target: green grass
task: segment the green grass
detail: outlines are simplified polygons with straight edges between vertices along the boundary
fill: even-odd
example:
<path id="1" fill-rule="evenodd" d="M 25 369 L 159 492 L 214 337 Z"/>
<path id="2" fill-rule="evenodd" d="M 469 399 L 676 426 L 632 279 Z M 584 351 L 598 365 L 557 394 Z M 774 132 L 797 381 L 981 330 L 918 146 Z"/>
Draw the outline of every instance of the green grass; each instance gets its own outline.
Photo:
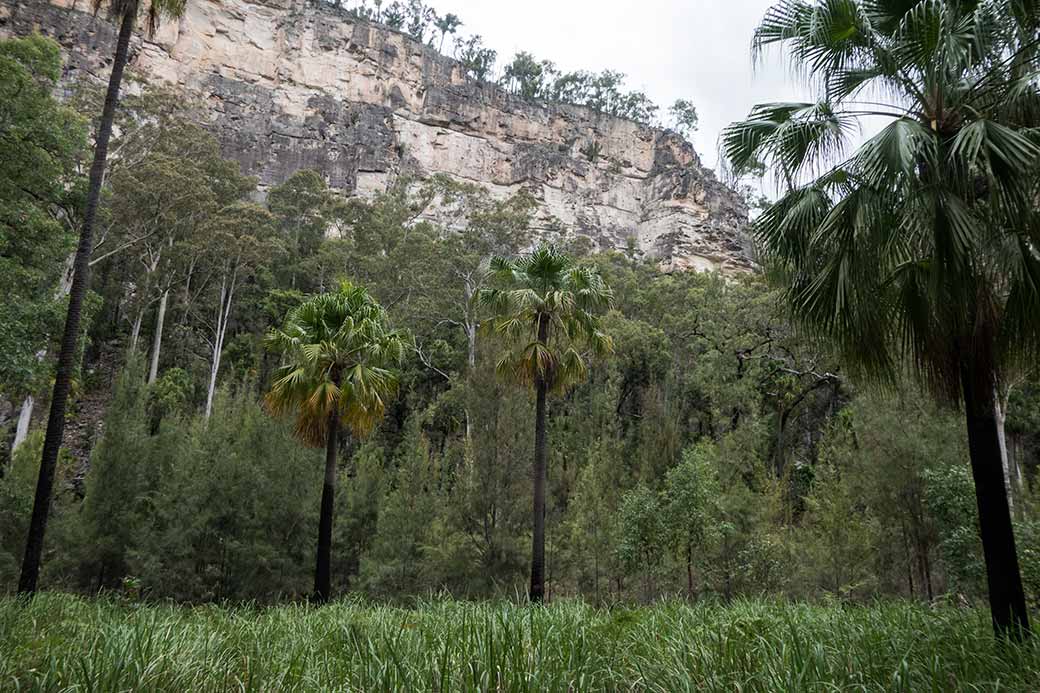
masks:
<path id="1" fill-rule="evenodd" d="M 263 609 L 130 604 L 45 593 L 29 604 L 0 598 L 0 690 L 79 691 L 517 691 L 651 690 L 656 691 L 916 691 L 983 690 L 1034 691 L 1040 689 L 1040 645 L 1000 646 L 992 636 L 985 612 L 894 603 L 863 607 L 746 601 L 728 605 L 669 603 L 646 608 L 598 609 L 575 601 L 536 609 L 507 603 L 473 603 L 431 600 L 412 610 L 345 601 L 323 608 L 284 606 Z"/>

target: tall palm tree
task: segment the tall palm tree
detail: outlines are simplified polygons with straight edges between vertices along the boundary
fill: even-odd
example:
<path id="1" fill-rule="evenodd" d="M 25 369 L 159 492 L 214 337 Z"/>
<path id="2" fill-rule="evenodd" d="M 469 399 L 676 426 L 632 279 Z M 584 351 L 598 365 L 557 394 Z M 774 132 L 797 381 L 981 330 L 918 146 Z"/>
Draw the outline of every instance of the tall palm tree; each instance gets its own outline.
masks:
<path id="1" fill-rule="evenodd" d="M 940 400 L 964 405 L 994 628 L 998 635 L 1026 636 L 1028 622 L 1001 462 L 995 394 L 1009 368 L 1040 355 L 1040 219 L 1037 215 L 1040 106 L 1037 78 L 1040 4 L 1023 0 L 783 0 L 768 11 L 753 37 L 755 52 L 779 45 L 820 96 L 816 103 L 778 103 L 755 106 L 747 120 L 730 125 L 721 136 L 724 154 L 737 172 L 759 160 L 768 163 L 784 189 L 781 199 L 756 220 L 752 230 L 764 257 L 784 279 L 791 311 L 811 333 L 830 340 L 863 375 L 890 382 L 906 362 Z M 882 130 L 853 151 L 848 142 L 862 118 L 881 120 Z"/>
<path id="2" fill-rule="evenodd" d="M 329 600 L 331 580 L 331 548 L 339 437 L 344 424 L 356 436 L 366 435 L 383 416 L 387 402 L 397 389 L 397 376 L 387 368 L 401 361 L 405 342 L 403 335 L 390 329 L 385 311 L 372 299 L 364 288 L 344 282 L 337 292 L 322 294 L 310 299 L 289 313 L 284 327 L 269 334 L 267 340 L 269 349 L 282 354 L 286 361 L 265 400 L 271 412 L 295 414 L 295 434 L 305 444 L 326 449 L 325 473 L 321 502 L 314 591 L 314 600 L 321 604 Z"/>
<path id="3" fill-rule="evenodd" d="M 130 39 L 138 16 L 139 0 L 94 0 L 95 11 L 107 4 L 109 14 L 120 23 L 113 62 L 96 139 L 80 236 L 73 263 L 73 275 L 66 318 L 58 360 L 38 479 L 18 588 L 19 593 L 32 594 L 36 593 L 56 466 L 63 436 L 67 402 L 79 344 L 82 307 L 90 282 L 90 257 L 93 247 L 93 231 L 105 170 L 109 143 L 124 70 L 127 62 Z M 182 16 L 187 0 L 150 0 L 147 12 L 147 26 L 149 33 L 154 33 L 161 19 Z"/>
<path id="4" fill-rule="evenodd" d="M 495 315 L 487 325 L 496 333 L 507 338 L 511 345 L 496 366 L 499 374 L 524 386 L 533 387 L 536 395 L 535 450 L 533 470 L 533 535 L 529 600 L 540 604 L 544 597 L 545 494 L 547 459 L 547 394 L 562 393 L 586 377 L 586 365 L 579 348 L 585 347 L 600 355 L 611 350 L 611 340 L 600 329 L 599 312 L 611 305 L 612 292 L 595 269 L 577 265 L 573 259 L 550 245 L 543 245 L 530 254 L 517 259 L 493 258 L 490 265 L 491 281 L 495 288 L 482 290 L 478 295 L 478 302 Z"/>

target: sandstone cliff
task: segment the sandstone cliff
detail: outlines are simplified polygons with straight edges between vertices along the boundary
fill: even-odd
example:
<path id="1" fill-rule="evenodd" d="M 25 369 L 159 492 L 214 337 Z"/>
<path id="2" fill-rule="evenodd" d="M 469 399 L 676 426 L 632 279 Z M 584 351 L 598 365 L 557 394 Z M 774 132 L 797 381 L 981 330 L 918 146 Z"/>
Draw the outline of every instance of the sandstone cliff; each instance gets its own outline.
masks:
<path id="1" fill-rule="evenodd" d="M 529 103 L 492 85 L 467 80 L 458 63 L 396 31 L 351 18 L 345 13 L 309 0 L 191 0 L 184 18 L 164 25 L 153 39 L 135 38 L 131 67 L 152 78 L 196 92 L 211 106 L 212 127 L 227 154 L 267 185 L 278 183 L 300 167 L 322 170 L 332 187 L 364 196 L 385 189 L 398 175 L 443 173 L 486 186 L 496 194 L 508 195 L 523 186 L 539 200 L 538 225 L 588 237 L 600 248 L 636 247 L 668 269 L 689 268 L 737 271 L 751 267 L 742 229 L 747 216 L 741 200 L 702 166 L 691 145 L 675 134 L 569 105 Z M 114 26 L 90 15 L 89 0 L 0 0 L 0 36 L 40 31 L 58 40 L 67 51 L 69 77 L 105 78 L 115 36 Z M 594 143 L 600 150 L 594 161 L 581 152 Z"/>

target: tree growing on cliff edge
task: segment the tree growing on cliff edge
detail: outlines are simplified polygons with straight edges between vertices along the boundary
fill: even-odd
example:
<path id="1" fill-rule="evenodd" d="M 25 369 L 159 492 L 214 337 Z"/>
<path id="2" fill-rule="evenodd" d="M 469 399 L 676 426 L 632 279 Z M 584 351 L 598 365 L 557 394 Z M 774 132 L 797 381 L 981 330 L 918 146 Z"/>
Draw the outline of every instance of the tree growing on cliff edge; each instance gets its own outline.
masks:
<path id="1" fill-rule="evenodd" d="M 692 102 L 684 99 L 677 99 L 669 109 L 669 113 L 674 129 L 681 135 L 686 138 L 690 137 L 697 131 L 699 124 L 699 116 L 696 108 Z"/>
<path id="2" fill-rule="evenodd" d="M 723 133 L 723 151 L 737 172 L 758 159 L 769 163 L 787 189 L 785 195 L 757 219 L 752 228 L 765 258 L 784 276 L 791 312 L 815 334 L 829 340 L 865 375 L 887 381 L 908 361 L 941 401 L 964 404 L 994 628 L 1000 636 L 1025 637 L 1029 626 L 1002 466 L 995 393 L 1015 363 L 1040 358 L 1040 216 L 1035 205 L 1040 158 L 1035 127 L 1040 123 L 1040 94 L 1035 77 L 1039 61 L 1040 8 L 1035 3 L 968 0 L 843 0 L 839 2 L 784 0 L 768 11 L 754 35 L 755 52 L 780 45 L 821 94 L 817 103 L 774 103 L 755 106 L 746 121 L 733 124 Z M 847 157 L 848 136 L 863 116 L 887 118 L 888 126 Z"/>
<path id="3" fill-rule="evenodd" d="M 530 602 L 541 603 L 544 597 L 545 543 L 545 494 L 548 447 L 546 431 L 547 415 L 547 396 L 550 392 L 561 393 L 585 378 L 587 370 L 580 347 L 586 347 L 600 355 L 611 350 L 611 340 L 600 329 L 598 313 L 611 305 L 612 292 L 595 269 L 577 265 L 573 259 L 550 246 L 543 245 L 530 254 L 517 259 L 495 258 L 491 261 L 492 278 L 498 287 L 481 291 L 478 300 L 495 315 L 488 325 L 493 332 L 507 338 L 513 344 L 496 366 L 499 374 L 522 385 L 533 387 L 536 395 L 535 456 L 533 468 L 533 532 L 530 589 Z"/>
<path id="4" fill-rule="evenodd" d="M 391 329 L 384 309 L 372 299 L 364 288 L 345 282 L 337 292 L 323 294 L 309 300 L 290 312 L 283 329 L 272 331 L 267 340 L 270 349 L 283 355 L 286 361 L 266 398 L 267 405 L 273 413 L 292 413 L 296 416 L 295 434 L 306 445 L 326 448 L 325 472 L 320 513 L 314 592 L 317 603 L 328 602 L 331 588 L 331 551 L 334 499 L 337 478 L 338 448 L 341 427 L 345 424 L 356 437 L 366 435 L 382 417 L 389 399 L 397 389 L 397 375 L 388 369 L 401 361 L 406 341 L 404 335 Z"/>
<path id="5" fill-rule="evenodd" d="M 59 355 L 38 480 L 18 589 L 23 595 L 36 593 L 55 470 L 64 430 L 66 408 L 80 335 L 80 324 L 84 301 L 88 289 L 94 226 L 104 175 L 110 138 L 124 70 L 129 56 L 129 45 L 140 7 L 138 0 L 94 0 L 95 11 L 106 4 L 109 12 L 120 24 L 113 62 L 96 139 L 93 161 L 91 166 L 80 237 L 73 264 L 74 269 L 66 320 Z M 146 14 L 148 32 L 153 33 L 162 18 L 181 16 L 187 0 L 150 0 Z"/>
<path id="6" fill-rule="evenodd" d="M 463 23 L 459 17 L 451 12 L 443 16 L 436 16 L 434 20 L 435 27 L 441 34 L 438 51 L 443 53 L 443 47 L 446 36 L 450 34 L 454 36 Z"/>

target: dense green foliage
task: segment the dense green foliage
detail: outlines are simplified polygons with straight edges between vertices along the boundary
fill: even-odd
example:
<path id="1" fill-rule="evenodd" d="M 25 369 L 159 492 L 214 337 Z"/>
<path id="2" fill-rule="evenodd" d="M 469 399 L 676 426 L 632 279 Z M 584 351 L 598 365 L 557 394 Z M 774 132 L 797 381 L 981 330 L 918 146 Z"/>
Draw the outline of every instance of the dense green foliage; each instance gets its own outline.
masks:
<path id="1" fill-rule="evenodd" d="M 41 36 L 0 42 L 0 182 L 0 293 L 4 298 L 0 306 L 0 386 L 0 396 L 21 397 L 40 387 L 41 365 L 37 354 L 49 346 L 51 335 L 58 331 L 65 297 L 56 289 L 65 271 L 65 257 L 73 248 L 72 218 L 82 186 L 77 169 L 87 139 L 84 119 L 54 98 L 62 68 L 59 46 Z"/>
<path id="2" fill-rule="evenodd" d="M 963 404 L 991 606 L 997 631 L 1029 629 L 1007 488 L 1011 477 L 1004 434 L 1008 389 L 1040 360 L 1040 247 L 1037 242 L 1040 159 L 1040 86 L 1035 77 L 1039 62 L 1040 10 L 1035 3 L 1001 0 L 841 0 L 780 0 L 767 12 L 755 33 L 754 50 L 781 49 L 816 94 L 816 102 L 758 104 L 744 121 L 730 125 L 722 135 L 722 148 L 737 173 L 764 162 L 781 185 L 781 198 L 755 220 L 752 230 L 764 260 L 782 279 L 790 312 L 810 334 L 827 339 L 853 373 L 890 384 L 908 367 L 939 401 Z M 885 121 L 881 131 L 851 151 L 853 131 L 868 117 Z"/>
<path id="3" fill-rule="evenodd" d="M 582 376 L 547 397 L 546 598 L 581 596 L 595 602 L 778 595 L 807 600 L 829 594 L 854 603 L 882 596 L 974 603 L 986 594 L 963 424 L 908 383 L 881 394 L 856 390 L 838 359 L 793 330 L 776 292 L 759 277 L 663 272 L 635 253 L 589 253 L 590 241 L 535 220 L 528 191 L 500 200 L 477 186 L 437 177 L 425 181 L 401 180 L 373 199 L 344 198 L 328 190 L 320 172 L 302 171 L 260 194 L 194 119 L 192 104 L 147 89 L 123 104 L 106 195 L 94 270 L 98 312 L 90 321 L 66 454 L 61 458 L 42 584 L 81 592 L 116 591 L 133 598 L 275 602 L 310 594 L 323 475 L 321 454 L 297 443 L 292 422 L 265 410 L 261 403 L 282 363 L 263 343 L 293 309 L 347 280 L 365 287 L 393 325 L 411 335 L 394 374 L 399 388 L 367 439 L 344 436 L 334 459 L 341 482 L 333 514 L 332 593 L 353 590 L 395 601 L 442 590 L 461 597 L 513 596 L 524 589 L 532 539 L 531 461 L 535 453 L 535 395 L 495 371 L 516 345 L 477 328 L 511 312 L 476 299 L 498 285 L 489 270 L 492 256 L 517 257 L 538 238 L 549 241 L 609 287 L 614 301 L 595 327 L 613 343 L 611 354 L 576 339 L 574 353 L 560 352 Z M 1007 433 L 1014 466 L 1012 493 L 1026 582 L 1033 605 L 1040 599 L 1040 536 L 1034 492 L 1040 426 L 1038 388 L 1024 375 L 1010 393 Z M 0 576 L 9 588 L 21 554 L 40 440 L 34 434 L 0 476 Z M 515 300 L 512 314 L 529 317 Z"/>
<path id="4" fill-rule="evenodd" d="M 296 691 L 359 690 L 543 691 L 816 691 L 1031 690 L 1040 672 L 1040 649 L 1034 644 L 999 648 L 987 637 L 988 617 L 979 611 L 906 605 L 860 607 L 818 606 L 742 601 L 730 605 L 665 603 L 650 608 L 606 610 L 570 602 L 534 611 L 508 603 L 470 604 L 431 599 L 406 610 L 345 601 L 320 610 L 294 605 L 269 609 L 210 607 L 187 609 L 170 606 L 135 608 L 109 600 L 88 601 L 61 595 L 42 595 L 28 607 L 10 600 L 0 601 L 0 681 L 4 687 L 55 690 L 223 691 L 230 689 Z"/>

